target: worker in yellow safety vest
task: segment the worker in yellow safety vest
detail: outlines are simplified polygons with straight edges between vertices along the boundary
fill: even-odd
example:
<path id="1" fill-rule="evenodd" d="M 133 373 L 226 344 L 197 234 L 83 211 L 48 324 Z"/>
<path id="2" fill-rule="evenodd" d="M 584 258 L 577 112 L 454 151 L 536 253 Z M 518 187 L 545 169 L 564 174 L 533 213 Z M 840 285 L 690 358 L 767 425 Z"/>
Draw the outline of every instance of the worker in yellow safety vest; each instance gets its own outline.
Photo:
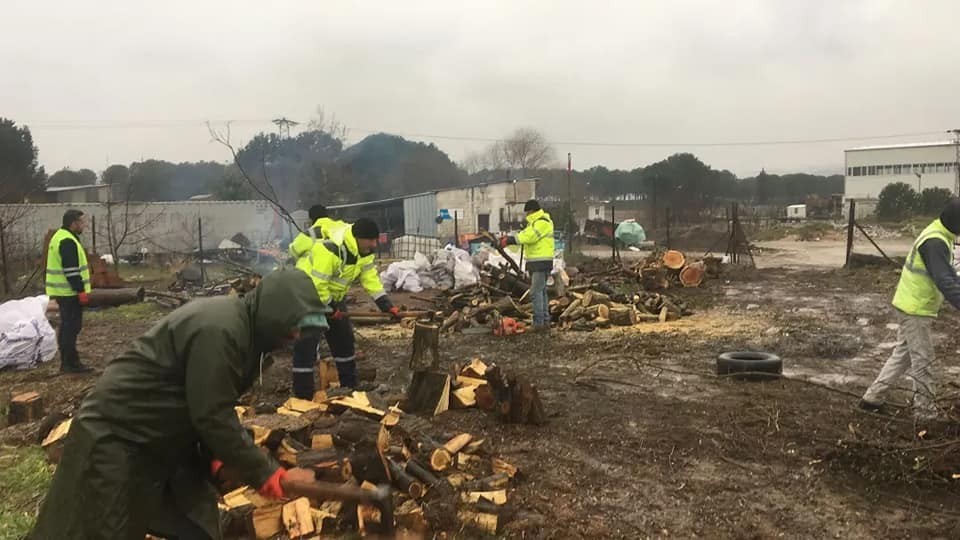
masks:
<path id="1" fill-rule="evenodd" d="M 306 255 L 317 240 L 327 239 L 332 234 L 341 228 L 346 227 L 347 223 L 329 217 L 326 207 L 321 204 L 317 204 L 310 207 L 308 211 L 308 217 L 311 225 L 304 231 L 298 234 L 287 248 L 290 255 L 295 261 Z"/>
<path id="2" fill-rule="evenodd" d="M 81 363 L 76 345 L 78 335 L 82 327 L 82 307 L 88 304 L 88 294 L 91 290 L 90 279 L 90 272 L 85 251 L 78 237 L 84 231 L 86 223 L 83 212 L 75 209 L 68 209 L 62 217 L 62 226 L 51 238 L 48 246 L 46 266 L 45 289 L 47 296 L 57 301 L 61 322 L 58 335 L 58 346 L 61 357 L 61 373 L 89 373 L 93 369 Z"/>
<path id="3" fill-rule="evenodd" d="M 873 412 L 884 412 L 884 396 L 905 373 L 912 381 L 914 416 L 918 421 L 927 422 L 937 417 L 936 390 L 938 375 L 932 339 L 932 325 L 939 312 L 945 298 L 956 308 L 960 310 L 960 279 L 953 265 L 953 250 L 960 228 L 960 199 L 952 199 L 939 217 L 928 225 L 916 239 L 905 261 L 892 303 L 896 310 L 899 321 L 897 344 L 875 380 L 861 398 L 860 408 Z"/>
<path id="4" fill-rule="evenodd" d="M 379 230 L 377 224 L 370 219 L 362 218 L 351 224 L 331 232 L 330 237 L 315 243 L 308 254 L 298 260 L 297 267 L 311 276 L 320 299 L 335 311 L 328 317 L 329 329 L 326 333 L 326 340 L 335 362 L 341 387 L 356 388 L 355 344 L 352 326 L 346 315 L 345 297 L 351 285 L 357 280 L 373 299 L 380 310 L 398 316 L 400 310 L 394 306 L 384 289 L 376 269 L 374 251 L 377 245 Z M 295 349 L 293 372 L 293 392 L 295 397 L 309 399 L 313 397 L 315 381 L 316 346 L 312 352 L 301 349 L 299 356 Z"/>
<path id="5" fill-rule="evenodd" d="M 550 319 L 547 290 L 547 277 L 553 271 L 554 251 L 554 226 L 549 214 L 541 208 L 536 200 L 531 199 L 524 204 L 526 227 L 515 235 L 504 238 L 504 244 L 518 244 L 522 246 L 526 270 L 530 274 L 531 284 L 530 293 L 533 306 L 533 331 L 549 331 Z"/>

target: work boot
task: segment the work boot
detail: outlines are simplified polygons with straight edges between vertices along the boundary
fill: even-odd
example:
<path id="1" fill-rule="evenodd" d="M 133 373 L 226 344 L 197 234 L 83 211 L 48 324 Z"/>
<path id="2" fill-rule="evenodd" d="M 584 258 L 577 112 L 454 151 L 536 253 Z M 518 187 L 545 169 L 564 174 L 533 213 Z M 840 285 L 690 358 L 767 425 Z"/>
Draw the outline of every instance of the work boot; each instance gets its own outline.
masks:
<path id="1" fill-rule="evenodd" d="M 87 374 L 92 373 L 94 369 L 79 362 L 68 364 L 62 364 L 60 370 L 60 374 Z"/>
<path id="2" fill-rule="evenodd" d="M 859 402 L 858 407 L 863 410 L 869 412 L 877 414 L 890 414 L 884 403 L 874 403 L 861 399 Z"/>

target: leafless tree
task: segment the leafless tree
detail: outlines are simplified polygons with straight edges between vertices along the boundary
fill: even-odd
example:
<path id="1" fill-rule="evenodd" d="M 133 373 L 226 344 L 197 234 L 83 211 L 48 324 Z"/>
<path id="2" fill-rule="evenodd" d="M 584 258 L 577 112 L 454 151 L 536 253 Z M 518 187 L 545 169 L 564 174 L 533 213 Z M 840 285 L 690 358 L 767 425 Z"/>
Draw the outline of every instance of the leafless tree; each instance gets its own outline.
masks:
<path id="1" fill-rule="evenodd" d="M 213 140 L 223 145 L 230 151 L 235 165 L 240 173 L 254 191 L 271 204 L 276 212 L 295 227 L 298 231 L 302 232 L 301 227 L 287 210 L 280 204 L 276 191 L 268 178 L 265 155 L 261 156 L 263 173 L 262 186 L 249 176 L 238 157 L 238 152 L 231 142 L 230 137 L 230 122 L 227 122 L 223 130 L 214 129 L 208 121 L 207 123 L 208 130 Z"/>
<path id="2" fill-rule="evenodd" d="M 316 117 L 310 120 L 307 125 L 310 130 L 319 131 L 329 134 L 333 138 L 342 142 L 345 142 L 349 134 L 349 131 L 345 124 L 338 120 L 335 114 L 330 115 L 329 120 L 326 115 L 325 110 L 322 106 L 317 106 L 316 111 Z"/>
<path id="3" fill-rule="evenodd" d="M 469 154 L 463 161 L 461 165 L 470 175 L 483 170 L 497 170 L 510 169 L 525 174 L 530 171 L 550 166 L 554 160 L 554 150 L 543 134 L 531 128 L 519 128 L 505 139 L 493 143 L 486 148 L 482 152 Z"/>
<path id="4" fill-rule="evenodd" d="M 502 142 L 502 151 L 505 161 L 513 169 L 525 172 L 548 166 L 554 159 L 554 150 L 543 134 L 531 128 L 520 128 Z"/>
<path id="5" fill-rule="evenodd" d="M 145 217 L 148 208 L 148 204 L 138 203 L 132 204 L 133 184 L 132 178 L 126 182 L 125 190 L 115 190 L 113 185 L 109 191 L 110 195 L 106 204 L 106 230 L 108 246 L 116 268 L 119 275 L 120 250 L 130 239 L 142 237 L 145 232 L 159 222 L 164 214 L 162 210 L 153 216 Z M 119 200 L 115 200 L 115 194 L 119 191 L 122 195 Z"/>

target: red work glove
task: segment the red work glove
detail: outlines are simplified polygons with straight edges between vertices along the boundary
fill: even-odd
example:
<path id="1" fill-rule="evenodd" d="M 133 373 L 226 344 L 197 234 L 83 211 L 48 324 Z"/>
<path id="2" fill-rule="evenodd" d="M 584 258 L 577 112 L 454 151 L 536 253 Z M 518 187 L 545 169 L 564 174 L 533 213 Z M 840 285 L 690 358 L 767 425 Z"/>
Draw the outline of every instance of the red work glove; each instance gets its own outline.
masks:
<path id="1" fill-rule="evenodd" d="M 388 311 L 393 317 L 399 319 L 400 317 L 400 312 L 399 307 L 395 306 L 392 306 Z"/>
<path id="2" fill-rule="evenodd" d="M 266 497 L 274 499 L 280 499 L 284 497 L 284 494 L 281 482 L 286 475 L 286 470 L 281 467 L 279 467 L 263 485 L 257 490 L 260 494 Z"/>
<path id="3" fill-rule="evenodd" d="M 508 238 L 507 236 L 503 236 L 499 239 L 499 243 L 501 248 L 505 248 L 508 244 Z"/>
<path id="4" fill-rule="evenodd" d="M 89 304 L 89 298 L 88 293 L 84 292 L 79 292 L 77 295 L 79 302 L 82 306 L 85 306 Z"/>
<path id="5" fill-rule="evenodd" d="M 345 318 L 345 317 L 344 313 L 339 310 L 335 310 L 331 316 L 330 318 L 333 320 L 341 320 Z"/>
<path id="6" fill-rule="evenodd" d="M 216 479 L 218 476 L 221 469 L 223 468 L 224 464 L 223 462 L 217 459 L 211 461 L 210 467 L 212 477 Z"/>

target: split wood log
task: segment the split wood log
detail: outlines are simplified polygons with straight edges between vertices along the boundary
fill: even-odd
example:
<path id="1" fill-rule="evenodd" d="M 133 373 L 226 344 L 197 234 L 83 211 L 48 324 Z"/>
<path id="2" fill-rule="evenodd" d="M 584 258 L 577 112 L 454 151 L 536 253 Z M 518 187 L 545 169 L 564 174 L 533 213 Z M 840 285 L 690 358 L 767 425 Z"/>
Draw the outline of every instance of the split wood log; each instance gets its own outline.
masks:
<path id="1" fill-rule="evenodd" d="M 41 396 L 36 392 L 26 392 L 13 396 L 10 401 L 8 413 L 8 425 L 12 425 L 20 423 L 39 421 L 43 416 L 43 401 Z"/>
<path id="2" fill-rule="evenodd" d="M 522 315 L 522 308 L 509 296 L 507 296 L 499 299 L 495 302 L 476 307 L 475 316 L 484 315 L 492 311 L 496 311 L 505 316 L 515 316 Z"/>
<path id="3" fill-rule="evenodd" d="M 116 306 L 142 302 L 145 295 L 145 290 L 142 286 L 138 288 L 104 289 L 92 289 L 88 295 L 88 307 L 97 307 Z"/>
<path id="4" fill-rule="evenodd" d="M 683 268 L 685 264 L 685 258 L 682 252 L 674 250 L 668 250 L 663 254 L 662 259 L 663 264 L 669 269 L 677 271 Z"/>
<path id="5" fill-rule="evenodd" d="M 415 413 L 428 413 L 432 415 L 436 415 L 448 410 L 450 401 L 450 387 L 451 379 L 448 373 L 428 371 L 415 371 L 407 395 L 406 404 L 403 410 Z"/>
<path id="6" fill-rule="evenodd" d="M 282 506 L 282 520 L 288 536 L 291 538 L 300 538 L 315 533 L 315 528 L 313 518 L 310 511 L 310 501 L 305 497 L 300 497 Z"/>
<path id="7" fill-rule="evenodd" d="M 257 540 L 265 540 L 273 537 L 283 531 L 282 510 L 282 505 L 277 504 L 265 507 L 257 508 L 251 514 L 250 532 Z"/>
<path id="8" fill-rule="evenodd" d="M 507 500 L 507 494 L 506 489 L 499 489 L 501 490 L 481 491 L 469 491 L 462 493 L 462 501 L 466 503 L 478 503 L 482 499 L 486 500 L 498 506 L 506 504 Z"/>
<path id="9" fill-rule="evenodd" d="M 615 305 L 609 309 L 609 319 L 612 324 L 620 326 L 631 326 L 637 324 L 638 319 L 636 310 L 633 305 Z"/>
<path id="10" fill-rule="evenodd" d="M 487 365 L 479 358 L 473 358 L 470 363 L 461 370 L 459 374 L 469 377 L 477 378 L 482 380 L 487 369 Z"/>
<path id="11" fill-rule="evenodd" d="M 440 326 L 426 323 L 417 323 L 414 329 L 412 354 L 409 367 L 413 370 L 436 369 L 439 365 L 439 344 Z"/>
<path id="12" fill-rule="evenodd" d="M 318 368 L 320 383 L 319 390 L 323 391 L 332 388 L 339 388 L 340 385 L 338 372 L 336 368 L 335 361 L 331 358 L 320 360 Z"/>
<path id="13" fill-rule="evenodd" d="M 471 386 L 463 386 L 453 391 L 451 398 L 451 405 L 457 408 L 469 408 L 475 406 L 477 402 L 476 397 L 476 392 L 477 386 Z"/>
<path id="14" fill-rule="evenodd" d="M 398 526 L 402 528 L 422 535 L 427 532 L 429 528 L 422 508 L 413 500 L 407 500 L 395 510 L 394 516 Z"/>
<path id="15" fill-rule="evenodd" d="M 505 377 L 501 372 L 498 366 L 492 366 L 488 368 L 486 377 L 497 403 L 497 408 L 503 421 L 509 423 L 540 425 L 546 423 L 546 415 L 535 386 L 513 374 Z"/>
<path id="16" fill-rule="evenodd" d="M 49 432 L 40 445 L 45 451 L 48 461 L 53 464 L 58 464 L 62 457 L 65 440 L 69 431 L 72 422 L 72 418 L 68 418 L 57 425 L 54 429 Z"/>
<path id="17" fill-rule="evenodd" d="M 459 452 L 473 440 L 473 436 L 468 433 L 463 433 L 452 438 L 444 444 L 444 448 L 451 454 L 455 454 Z"/>
<path id="18" fill-rule="evenodd" d="M 705 273 L 705 271 L 703 263 L 693 263 L 684 267 L 680 272 L 679 276 L 681 283 L 684 287 L 698 287 L 702 283 Z"/>

